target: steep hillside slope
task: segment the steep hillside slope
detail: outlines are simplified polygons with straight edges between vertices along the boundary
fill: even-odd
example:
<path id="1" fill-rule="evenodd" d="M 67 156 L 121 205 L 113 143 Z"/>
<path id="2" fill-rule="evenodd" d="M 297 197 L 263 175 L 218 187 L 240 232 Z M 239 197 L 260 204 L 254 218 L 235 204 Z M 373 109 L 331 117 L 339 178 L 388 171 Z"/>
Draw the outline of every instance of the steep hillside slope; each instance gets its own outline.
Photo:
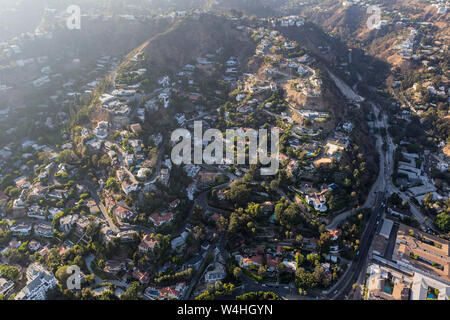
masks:
<path id="1" fill-rule="evenodd" d="M 212 53 L 221 48 L 225 49 L 227 54 L 235 56 L 242 59 L 241 64 L 246 64 L 246 58 L 250 56 L 254 51 L 255 45 L 247 35 L 246 32 L 236 29 L 231 22 L 221 18 L 210 16 L 202 16 L 198 20 L 192 19 L 187 19 L 175 22 L 168 30 L 153 37 L 131 52 L 122 66 L 125 67 L 132 62 L 132 58 L 139 54 L 144 54 L 146 57 L 146 67 L 156 74 L 179 72 L 180 68 L 187 64 L 192 62 L 195 58 L 200 57 L 208 53 Z"/>
<path id="2" fill-rule="evenodd" d="M 336 34 L 348 41 L 358 43 L 358 46 L 364 47 L 368 52 L 372 56 L 387 62 L 394 66 L 405 69 L 409 68 L 409 62 L 402 60 L 395 48 L 398 44 L 398 38 L 404 37 L 404 29 L 408 26 L 410 21 L 427 22 L 432 22 L 436 30 L 436 36 L 445 39 L 449 39 L 450 35 L 449 18 L 449 13 L 445 14 L 439 14 L 436 7 L 423 1 L 413 0 L 386 0 L 380 6 L 381 19 L 387 21 L 388 25 L 380 29 L 369 29 L 367 24 L 370 14 L 367 7 L 359 5 L 345 5 L 343 1 L 335 1 L 331 2 L 323 1 L 320 7 L 312 6 L 302 7 L 301 14 L 305 16 L 311 21 L 322 27 L 326 31 Z M 411 19 L 407 20 L 401 19 L 396 13 L 410 14 Z"/>

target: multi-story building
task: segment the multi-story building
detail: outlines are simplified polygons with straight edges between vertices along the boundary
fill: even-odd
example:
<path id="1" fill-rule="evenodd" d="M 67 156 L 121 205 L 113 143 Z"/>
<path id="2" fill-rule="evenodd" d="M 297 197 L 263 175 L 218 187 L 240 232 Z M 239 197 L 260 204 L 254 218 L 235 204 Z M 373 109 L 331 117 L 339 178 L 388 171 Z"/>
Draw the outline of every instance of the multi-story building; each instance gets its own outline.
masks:
<path id="1" fill-rule="evenodd" d="M 397 234 L 395 247 L 393 255 L 393 259 L 397 264 L 414 271 L 418 271 L 432 278 L 438 278 L 446 282 L 450 283 L 450 266 L 449 241 L 437 237 L 408 226 L 400 224 Z"/>
<path id="2" fill-rule="evenodd" d="M 11 293 L 14 286 L 14 282 L 3 278 L 0 278 L 0 295 L 6 296 Z"/>
<path id="3" fill-rule="evenodd" d="M 27 269 L 26 273 L 27 279 L 27 283 L 25 287 L 15 296 L 15 300 L 46 300 L 46 292 L 50 289 L 56 286 L 57 281 L 52 272 L 46 270 L 43 266 L 38 263 L 32 263 Z"/>

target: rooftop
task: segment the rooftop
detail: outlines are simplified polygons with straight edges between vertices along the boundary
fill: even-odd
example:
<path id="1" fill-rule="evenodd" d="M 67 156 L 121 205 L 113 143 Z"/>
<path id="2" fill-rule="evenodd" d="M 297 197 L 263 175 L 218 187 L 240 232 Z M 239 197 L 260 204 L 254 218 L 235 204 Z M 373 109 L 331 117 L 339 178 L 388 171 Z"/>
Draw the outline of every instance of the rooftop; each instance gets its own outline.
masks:
<path id="1" fill-rule="evenodd" d="M 445 240 L 402 224 L 401 223 L 398 232 L 394 251 L 393 258 L 398 263 L 407 267 L 417 269 L 424 273 L 450 282 L 450 268 L 449 241 Z"/>

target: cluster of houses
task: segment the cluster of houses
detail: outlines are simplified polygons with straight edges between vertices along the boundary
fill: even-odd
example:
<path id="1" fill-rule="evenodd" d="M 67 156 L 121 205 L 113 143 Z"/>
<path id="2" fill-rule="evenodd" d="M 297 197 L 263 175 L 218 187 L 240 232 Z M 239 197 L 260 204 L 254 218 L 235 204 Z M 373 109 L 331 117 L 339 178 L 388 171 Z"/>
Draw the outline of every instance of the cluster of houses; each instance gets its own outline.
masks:
<path id="1" fill-rule="evenodd" d="M 410 197 L 413 197 L 420 205 L 427 194 L 432 194 L 433 200 L 436 201 L 443 201 L 448 199 L 449 185 L 441 179 L 431 177 L 432 170 L 437 170 L 440 172 L 446 172 L 448 169 L 448 158 L 442 151 L 438 154 L 437 154 L 426 149 L 423 154 L 411 153 L 401 147 L 401 157 L 397 162 L 398 170 L 397 168 L 398 175 L 396 181 L 403 187 L 404 193 Z M 407 142 L 403 141 L 399 145 L 401 146 Z"/>
<path id="2" fill-rule="evenodd" d="M 411 59 L 413 56 L 415 40 L 417 34 L 416 30 L 412 28 L 407 38 L 401 43 L 396 48 L 400 51 L 400 55 L 405 59 Z"/>
<path id="3" fill-rule="evenodd" d="M 120 227 L 121 232 L 114 232 L 101 216 L 100 206 L 83 184 L 75 183 L 76 197 L 70 196 L 64 185 L 67 179 L 77 177 L 77 166 L 58 162 L 58 152 L 74 149 L 74 143 L 66 143 L 56 150 L 27 140 L 20 146 L 10 144 L 0 149 L 0 170 L 18 149 L 22 159 L 17 164 L 24 176 L 16 177 L 14 183 L 20 194 L 12 199 L 0 190 L 0 215 L 9 200 L 13 200 L 11 210 L 13 217 L 33 219 L 34 223 L 20 222 L 9 227 L 14 236 L 35 236 L 38 240 L 29 241 L 29 249 L 45 256 L 52 247 L 40 245 L 46 239 L 54 236 L 55 231 L 49 222 L 58 218 L 57 230 L 66 235 L 74 232 L 81 242 L 90 223 L 99 224 L 106 243 L 116 236 L 123 242 L 137 240 L 137 233 L 133 228 L 137 216 L 136 207 L 127 205 L 122 197 L 156 191 L 159 183 L 169 188 L 173 165 L 167 155 L 158 158 L 158 165 L 148 159 L 148 144 L 159 147 L 163 144 L 164 136 L 160 131 L 145 137 L 143 128 L 147 118 L 162 110 L 171 109 L 174 96 L 186 99 L 192 107 L 176 113 L 173 118 L 180 127 L 193 129 L 193 120 L 200 121 L 205 128 L 213 128 L 218 116 L 206 109 L 206 99 L 201 92 L 195 74 L 198 69 L 212 75 L 224 48 L 218 48 L 186 65 L 174 77 L 162 76 L 157 80 L 158 88 L 148 94 L 141 83 L 115 83 L 113 88 L 99 97 L 97 105 L 108 117 L 80 129 L 81 144 L 85 145 L 90 155 L 107 156 L 115 169 L 115 179 L 119 185 L 119 191 L 108 190 L 103 192 L 105 207 Z M 307 97 L 316 98 L 321 96 L 322 82 L 313 66 L 314 59 L 307 54 L 294 58 L 280 58 L 273 53 L 291 52 L 299 45 L 282 37 L 279 32 L 263 28 L 249 29 L 260 40 L 255 56 L 268 56 L 274 63 L 263 71 L 263 75 L 240 75 L 239 57 L 227 56 L 224 62 L 225 70 L 221 78 L 238 89 L 236 113 L 240 114 L 236 122 L 243 121 L 264 101 L 257 95 L 261 93 L 271 94 L 291 79 L 293 87 Z M 338 160 L 340 154 L 349 144 L 349 135 L 355 126 L 351 121 L 345 121 L 323 142 L 310 139 L 307 143 L 300 142 L 300 138 L 318 136 L 318 130 L 295 126 L 288 145 L 294 149 L 305 149 L 311 158 L 319 157 L 319 161 L 334 158 Z M 274 249 L 260 247 L 242 250 L 233 254 L 241 268 L 251 270 L 265 265 L 269 273 L 275 274 L 281 265 L 290 272 L 296 272 L 296 252 L 278 246 Z M 53 275 L 41 266 L 32 265 L 27 273 L 27 286 L 17 295 L 16 299 L 42 299 L 46 290 L 56 285 Z M 184 165 L 184 172 L 193 180 L 186 188 L 187 199 L 195 200 L 196 192 L 209 189 L 219 174 L 205 171 L 198 165 Z M 305 202 L 321 213 L 328 211 L 325 193 L 336 188 L 336 184 L 322 185 L 320 190 L 313 190 L 311 182 L 300 183 Z M 146 299 L 181 299 L 189 285 L 185 281 L 170 286 L 160 287 L 150 286 L 143 292 Z M 149 272 L 134 267 L 131 271 L 127 260 L 109 260 L 102 271 L 114 275 L 127 271 L 142 284 L 149 284 Z M 164 208 L 148 214 L 148 220 L 156 229 L 174 221 L 181 199 L 172 199 Z M 91 93 L 100 80 L 96 79 L 84 85 L 84 92 L 72 92 L 76 82 L 69 80 L 64 85 L 64 90 L 52 98 L 54 102 L 69 102 L 76 97 Z M 223 261 L 216 259 L 205 270 L 202 276 L 204 283 L 211 284 L 222 280 L 227 276 Z M 171 249 L 180 254 L 185 250 L 193 227 L 188 225 L 170 243 Z M 299 116 L 312 121 L 321 121 L 330 117 L 328 112 L 313 110 L 305 106 L 295 111 Z M 161 246 L 152 234 L 146 233 L 140 240 L 138 251 L 144 255 Z M 299 168 L 299 161 L 280 153 L 280 159 L 291 177 L 299 170 L 313 170 L 312 158 L 308 168 Z M 404 155 L 409 160 L 400 162 L 399 171 L 413 180 L 421 174 L 415 169 L 414 156 Z M 306 21 L 296 15 L 272 20 L 273 26 L 290 27 L 302 27 Z M 37 165 L 33 167 L 25 162 L 29 154 L 40 151 L 48 155 L 50 163 L 44 168 Z M 41 76 L 32 83 L 37 87 L 44 86 L 55 75 L 42 57 Z M 199 267 L 210 250 L 210 243 L 203 243 L 200 252 L 182 267 Z M 138 54 L 130 60 L 135 63 L 136 69 L 127 72 L 143 80 L 148 71 L 140 65 L 142 56 Z M 327 277 L 331 277 L 331 263 L 337 263 L 338 246 L 333 245 L 327 257 L 328 263 L 323 264 Z M 109 56 L 103 56 L 97 62 L 98 71 L 116 67 L 117 60 Z M 18 45 L 0 44 L 4 54 L 11 57 L 21 52 Z M 81 205 L 88 210 L 87 214 L 63 214 L 65 208 Z M 302 239 L 303 248 L 315 253 L 317 239 Z M 49 128 L 67 118 L 67 114 L 58 114 L 56 118 L 47 118 L 45 122 Z M 23 244 L 14 238 L 2 252 L 18 248 Z M 100 190 L 104 190 L 108 178 L 97 171 Z M 9 283 L 0 279 L 0 292 L 10 290 Z M 276 115 L 292 124 L 293 119 L 284 112 Z M 7 119 L 10 110 L 0 111 L 0 121 Z M 339 231 L 330 230 L 333 242 L 339 238 Z M 186 12 L 171 13 L 171 18 L 184 17 Z M 58 249 L 63 253 L 74 244 L 65 244 Z M 445 159 L 435 158 L 441 168 L 445 168 Z M 237 168 L 234 174 L 241 176 L 245 169 Z M 218 199 L 225 200 L 225 193 L 219 190 Z M 226 162 L 219 169 L 226 170 L 232 166 Z M 273 203 L 266 203 L 267 211 L 273 211 Z M 132 21 L 136 17 L 128 15 L 120 18 Z M 269 102 L 264 108 L 268 112 L 273 111 Z M 225 119 L 230 120 L 230 112 L 225 112 Z M 223 92 L 216 90 L 215 95 L 222 96 Z M 7 86 L 1 86 L 0 90 L 7 90 Z M 52 202 L 51 207 L 42 204 Z M 208 236 L 214 232 L 208 229 Z M 276 76 L 283 80 L 275 80 Z"/>
<path id="4" fill-rule="evenodd" d="M 448 103 L 450 92 L 447 79 L 440 76 L 440 63 L 445 60 L 445 52 L 448 51 L 448 46 L 442 38 L 437 38 L 434 30 L 437 22 L 410 21 L 407 17 L 403 17 L 401 21 L 408 25 L 408 38 L 399 44 L 399 49 L 403 57 L 414 61 L 415 73 L 423 75 L 409 88 L 404 89 L 400 88 L 401 81 L 394 81 L 393 89 L 401 91 L 402 102 L 392 104 L 400 108 L 395 117 L 397 124 L 411 123 L 413 114 L 419 116 L 421 124 L 425 122 L 424 115 L 432 110 L 438 111 L 438 103 Z M 438 172 L 444 175 L 448 172 L 449 155 L 447 144 L 442 140 L 437 140 L 436 149 L 432 151 L 425 147 L 424 151 L 408 150 L 408 146 L 419 143 L 415 138 L 404 138 L 400 141 L 399 146 L 401 155 L 398 163 L 398 175 L 396 180 L 400 185 L 405 196 L 412 197 L 421 205 L 426 194 L 432 194 L 435 210 L 439 213 L 443 211 L 441 205 L 449 196 L 449 184 L 436 176 L 433 172 Z M 445 1 L 429 1 L 437 10 L 438 20 L 447 12 L 447 6 Z M 435 81 L 428 81 L 432 76 Z"/>
<path id="5" fill-rule="evenodd" d="M 308 99 L 313 99 L 321 96 L 322 82 L 313 66 L 315 59 L 306 53 L 296 58 L 286 58 L 282 51 L 291 52 L 295 47 L 288 46 L 291 42 L 287 41 L 278 31 L 268 29 L 263 27 L 248 30 L 259 40 L 255 56 L 269 58 L 271 62 L 270 66 L 266 67 L 261 74 L 244 74 L 244 84 L 237 87 L 242 91 L 235 96 L 238 103 L 236 111 L 244 115 L 243 119 L 247 118 L 247 114 L 255 111 L 257 105 L 261 103 L 258 94 L 270 91 L 275 91 L 279 88 L 288 86 L 300 92 Z M 305 136 L 312 138 L 316 137 L 320 134 L 322 129 L 307 128 L 295 123 L 291 131 L 292 137 L 289 141 L 289 146 L 296 150 L 306 151 L 309 165 L 299 168 L 297 161 L 282 155 L 280 160 L 287 162 L 286 170 L 291 174 L 297 171 L 306 173 L 323 164 L 330 164 L 334 159 L 339 160 L 342 152 L 349 144 L 350 140 L 349 136 L 355 125 L 347 120 L 340 124 L 336 130 L 330 134 L 328 138 L 323 144 L 317 141 L 301 143 L 300 139 L 304 140 Z M 294 123 L 294 115 L 313 122 L 327 121 L 331 118 L 329 112 L 315 110 L 302 105 L 288 103 L 289 109 L 293 115 L 289 116 L 286 112 L 276 113 L 272 112 L 273 103 L 269 102 L 264 105 L 265 112 L 290 124 Z M 293 17 L 287 17 L 285 21 L 293 20 Z M 321 149 L 325 149 L 325 153 L 321 154 Z M 277 45 L 284 42 L 283 46 Z M 320 210 L 325 210 L 323 205 Z"/>
<path id="6" fill-rule="evenodd" d="M 20 69 L 29 66 L 41 68 L 43 74 L 47 74 L 50 68 L 44 64 L 48 61 L 48 56 L 38 56 L 29 58 L 25 58 L 23 48 L 34 44 L 42 40 L 53 38 L 53 33 L 50 31 L 44 31 L 37 29 L 33 32 L 29 32 L 23 33 L 19 36 L 15 37 L 8 41 L 0 42 L 0 71 L 12 70 L 18 68 Z"/>
<path id="7" fill-rule="evenodd" d="M 256 270 L 260 267 L 264 265 L 264 260 L 267 267 L 267 272 L 272 273 L 272 274 L 277 272 L 281 263 L 291 272 L 295 272 L 297 267 L 295 257 L 296 253 L 292 251 L 283 253 L 282 247 L 277 245 L 276 249 L 259 247 L 254 248 L 244 249 L 242 253 L 239 252 L 233 253 L 233 255 L 241 268 L 252 270 Z"/>
<path id="8" fill-rule="evenodd" d="M 278 245 L 275 247 L 266 247 L 260 246 L 252 248 L 245 248 L 232 253 L 236 261 L 240 267 L 250 272 L 256 272 L 262 267 L 264 267 L 266 276 L 272 277 L 282 270 L 293 274 L 299 266 L 297 266 L 297 255 L 317 254 L 317 239 L 311 238 L 304 238 L 302 241 L 302 245 L 304 252 L 296 251 L 289 247 L 285 247 Z M 321 265 L 324 269 L 324 274 L 330 281 L 332 275 L 333 265 L 337 264 L 337 269 L 340 270 L 338 256 L 339 249 L 337 245 L 332 245 L 325 261 Z M 330 234 L 332 234 L 332 241 L 336 241 L 340 235 L 339 230 L 330 230 Z"/>
<path id="9" fill-rule="evenodd" d="M 367 269 L 368 278 L 366 284 L 368 290 L 365 298 L 369 300 L 448 300 L 450 292 L 449 263 L 449 241 L 440 238 L 400 223 L 396 220 L 385 218 L 374 241 L 372 253 L 372 260 Z M 387 217 L 398 217 L 397 213 Z M 392 209 L 389 213 L 394 213 Z"/>
<path id="10" fill-rule="evenodd" d="M 22 290 L 17 293 L 14 299 L 17 300 L 46 300 L 46 293 L 49 289 L 53 288 L 57 285 L 57 281 L 53 273 L 49 271 L 39 263 L 34 263 L 29 265 L 26 271 L 26 277 L 27 281 L 26 285 Z"/>
<path id="11" fill-rule="evenodd" d="M 177 299 L 181 299 L 183 296 L 187 287 L 185 282 L 180 282 L 175 285 L 171 286 L 161 287 L 159 288 L 150 286 L 145 289 L 144 293 L 144 297 L 150 300 L 156 300 Z"/>

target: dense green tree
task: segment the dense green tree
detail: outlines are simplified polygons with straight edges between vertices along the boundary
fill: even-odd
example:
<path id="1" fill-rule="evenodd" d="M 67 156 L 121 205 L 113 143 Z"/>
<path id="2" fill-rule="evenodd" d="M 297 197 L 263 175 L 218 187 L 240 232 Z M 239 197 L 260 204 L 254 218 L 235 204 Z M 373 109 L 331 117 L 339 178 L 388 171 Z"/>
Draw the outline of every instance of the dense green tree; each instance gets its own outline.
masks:
<path id="1" fill-rule="evenodd" d="M 0 266 L 0 275 L 10 280 L 15 281 L 19 279 L 20 275 L 20 271 L 17 267 L 11 266 L 5 264 Z"/>
<path id="2" fill-rule="evenodd" d="M 237 184 L 233 183 L 230 188 L 226 195 L 227 199 L 233 203 L 234 203 L 236 207 L 244 207 L 250 200 L 251 190 L 244 184 Z"/>
<path id="3" fill-rule="evenodd" d="M 445 212 L 441 212 L 436 216 L 435 223 L 438 228 L 442 231 L 447 233 L 450 232 L 450 214 L 449 214 Z"/>
<path id="4" fill-rule="evenodd" d="M 138 298 L 139 287 L 139 283 L 137 282 L 132 282 L 130 286 L 121 296 L 121 300 L 137 300 Z"/>

